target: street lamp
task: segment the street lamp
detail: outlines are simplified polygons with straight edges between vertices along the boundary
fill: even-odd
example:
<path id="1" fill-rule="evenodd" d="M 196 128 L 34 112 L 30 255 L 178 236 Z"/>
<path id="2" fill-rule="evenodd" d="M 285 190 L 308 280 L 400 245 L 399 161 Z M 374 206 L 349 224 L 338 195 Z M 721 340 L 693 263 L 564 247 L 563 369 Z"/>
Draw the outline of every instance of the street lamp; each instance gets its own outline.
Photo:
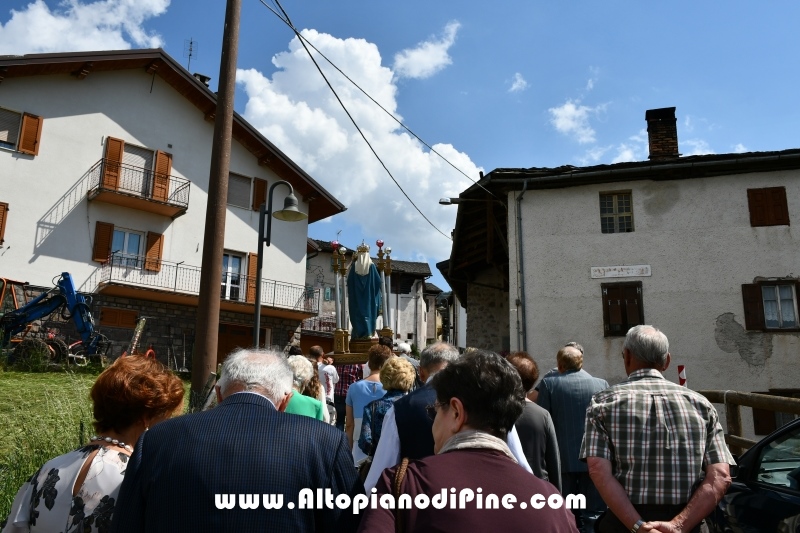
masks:
<path id="1" fill-rule="evenodd" d="M 259 347 L 261 305 L 261 284 L 263 261 L 263 245 L 270 246 L 271 240 L 272 217 L 289 222 L 294 222 L 307 219 L 308 215 L 298 210 L 298 201 L 293 192 L 293 187 L 285 179 L 274 183 L 270 188 L 267 202 L 261 204 L 259 212 L 258 252 L 257 259 L 255 302 L 255 314 L 253 338 L 253 344 L 255 348 Z M 272 213 L 272 200 L 275 187 L 282 184 L 286 185 L 289 189 L 289 193 L 284 201 L 284 209 Z M 264 223 L 266 217 L 267 222 L 266 235 L 264 231 Z"/>

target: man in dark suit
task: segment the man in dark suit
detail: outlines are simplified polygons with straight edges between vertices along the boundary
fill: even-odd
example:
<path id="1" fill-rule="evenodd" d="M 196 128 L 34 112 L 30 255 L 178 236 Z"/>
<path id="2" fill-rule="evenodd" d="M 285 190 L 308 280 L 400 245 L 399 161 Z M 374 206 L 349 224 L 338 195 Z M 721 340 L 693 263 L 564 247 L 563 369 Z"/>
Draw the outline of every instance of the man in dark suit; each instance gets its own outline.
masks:
<path id="1" fill-rule="evenodd" d="M 355 531 L 360 517 L 353 513 L 351 505 L 342 510 L 332 502 L 341 494 L 349 499 L 363 491 L 363 485 L 358 481 L 345 435 L 331 426 L 310 418 L 282 413 L 291 395 L 292 371 L 280 353 L 263 350 L 240 350 L 230 355 L 224 363 L 217 391 L 220 404 L 210 411 L 182 416 L 160 423 L 142 435 L 130 460 L 114 514 L 113 532 L 280 531 L 306 532 L 329 531 Z"/>

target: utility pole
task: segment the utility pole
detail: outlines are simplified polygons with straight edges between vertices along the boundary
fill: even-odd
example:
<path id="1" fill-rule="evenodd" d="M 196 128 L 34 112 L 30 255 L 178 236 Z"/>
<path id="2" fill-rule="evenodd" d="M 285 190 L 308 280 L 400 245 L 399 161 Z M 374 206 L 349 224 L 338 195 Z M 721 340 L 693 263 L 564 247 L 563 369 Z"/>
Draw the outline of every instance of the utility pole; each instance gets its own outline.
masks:
<path id="1" fill-rule="evenodd" d="M 210 168 L 199 296 L 192 370 L 191 398 L 193 406 L 196 406 L 209 374 L 216 370 L 219 322 L 221 277 L 229 170 L 230 163 L 236 68 L 238 49 L 241 0 L 227 0 L 214 129 Z"/>

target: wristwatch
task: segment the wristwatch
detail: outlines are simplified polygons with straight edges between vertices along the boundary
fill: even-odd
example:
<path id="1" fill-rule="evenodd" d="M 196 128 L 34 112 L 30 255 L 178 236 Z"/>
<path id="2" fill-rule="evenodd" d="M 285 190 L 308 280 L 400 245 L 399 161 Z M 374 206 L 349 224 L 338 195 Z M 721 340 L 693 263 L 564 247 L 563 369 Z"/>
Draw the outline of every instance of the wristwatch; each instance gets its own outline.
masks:
<path id="1" fill-rule="evenodd" d="M 630 533 L 637 533 L 640 527 L 644 524 L 643 520 L 640 519 L 636 521 L 636 523 L 630 528 Z"/>

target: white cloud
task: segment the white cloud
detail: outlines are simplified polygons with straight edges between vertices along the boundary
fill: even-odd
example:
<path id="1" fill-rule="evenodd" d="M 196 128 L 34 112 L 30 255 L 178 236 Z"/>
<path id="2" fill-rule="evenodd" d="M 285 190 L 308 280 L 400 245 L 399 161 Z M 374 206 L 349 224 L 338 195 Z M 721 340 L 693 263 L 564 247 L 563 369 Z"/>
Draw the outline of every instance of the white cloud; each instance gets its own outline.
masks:
<path id="1" fill-rule="evenodd" d="M 734 153 L 744 153 L 749 152 L 749 150 L 746 146 L 741 143 L 736 143 L 738 144 L 734 145 L 732 149 Z"/>
<path id="2" fill-rule="evenodd" d="M 710 147 L 708 143 L 704 140 L 700 139 L 690 139 L 682 142 L 682 144 L 690 147 L 690 151 L 682 155 L 686 156 L 701 155 L 711 154 L 715 153 Z"/>
<path id="3" fill-rule="evenodd" d="M 517 72 L 514 75 L 509 92 L 519 92 L 523 91 L 528 88 L 529 84 L 527 82 L 523 77 L 521 73 Z"/>
<path id="4" fill-rule="evenodd" d="M 35 0 L 20 10 L 11 10 L 11 17 L 4 25 L 0 24 L 0 54 L 19 54 L 54 52 L 67 50 L 74 51 L 116 49 L 128 49 L 132 47 L 161 47 L 163 42 L 159 35 L 144 30 L 143 24 L 147 19 L 163 14 L 169 5 L 171 0 L 100 0 L 93 2 L 84 2 L 80 0 L 65 0 L 51 10 L 43 0 Z"/>
<path id="5" fill-rule="evenodd" d="M 590 166 L 599 164 L 606 153 L 614 147 L 612 146 L 606 146 L 602 147 L 593 147 L 587 150 L 583 156 L 578 157 L 578 163 L 582 166 Z"/>
<path id="6" fill-rule="evenodd" d="M 592 91 L 597 81 L 600 70 L 598 67 L 590 67 L 589 69 L 591 76 L 587 81 L 587 83 L 585 87 L 585 91 Z"/>
<path id="7" fill-rule="evenodd" d="M 341 242 L 354 242 L 363 236 L 369 241 L 380 237 L 393 248 L 393 254 L 397 259 L 442 258 L 449 254 L 450 242 L 433 229 L 414 209 L 382 168 L 342 110 L 296 38 L 289 43 L 289 49 L 272 57 L 277 70 L 270 78 L 255 70 L 238 70 L 237 77 L 247 96 L 244 116 L 249 121 L 345 205 L 349 209 L 335 218 L 346 224 L 361 227 L 361 235 L 340 235 Z M 439 198 L 457 195 L 471 183 L 441 159 L 430 152 L 331 68 L 320 62 L 334 87 L 375 149 L 403 188 L 420 208 L 446 235 L 454 227 L 456 208 L 439 206 Z M 392 70 L 381 65 L 381 57 L 377 46 L 362 39 L 340 39 L 312 30 L 303 30 L 302 34 L 387 109 L 397 115 L 397 78 Z M 451 162 L 477 181 L 479 169 L 465 153 L 444 142 L 432 145 Z M 324 228 L 311 226 L 308 234 L 313 237 Z"/>
<path id="8" fill-rule="evenodd" d="M 452 21 L 445 26 L 443 34 L 440 38 L 433 37 L 429 40 L 419 43 L 415 48 L 405 49 L 395 55 L 393 68 L 397 76 L 401 78 L 413 78 L 422 79 L 430 77 L 452 63 L 452 60 L 448 53 L 449 49 L 455 42 L 456 35 L 460 27 L 460 22 Z"/>
<path id="9" fill-rule="evenodd" d="M 551 116 L 550 123 L 561 133 L 570 136 L 579 143 L 583 144 L 595 142 L 595 132 L 589 123 L 590 118 L 606 110 L 606 104 L 601 104 L 595 107 L 581 105 L 580 100 L 568 100 L 564 105 L 548 109 Z"/>

